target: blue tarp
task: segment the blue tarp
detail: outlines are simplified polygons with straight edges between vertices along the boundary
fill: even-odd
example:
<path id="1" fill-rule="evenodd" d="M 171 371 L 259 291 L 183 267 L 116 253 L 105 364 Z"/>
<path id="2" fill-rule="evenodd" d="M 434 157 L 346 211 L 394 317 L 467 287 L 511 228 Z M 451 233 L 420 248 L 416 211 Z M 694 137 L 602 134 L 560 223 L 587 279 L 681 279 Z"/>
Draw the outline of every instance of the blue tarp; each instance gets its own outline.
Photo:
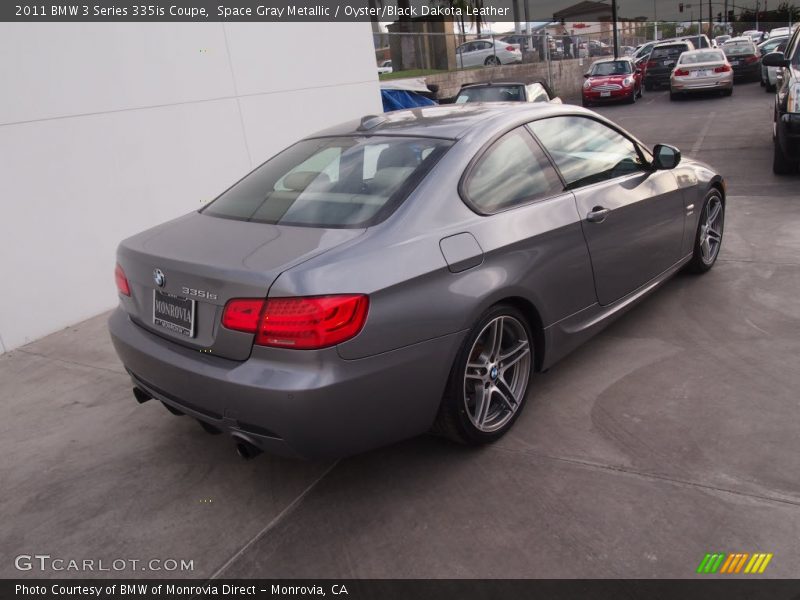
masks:
<path id="1" fill-rule="evenodd" d="M 404 90 L 385 89 L 381 89 L 381 93 L 384 112 L 387 112 L 402 109 L 436 105 L 436 102 L 428 98 L 417 93 Z"/>

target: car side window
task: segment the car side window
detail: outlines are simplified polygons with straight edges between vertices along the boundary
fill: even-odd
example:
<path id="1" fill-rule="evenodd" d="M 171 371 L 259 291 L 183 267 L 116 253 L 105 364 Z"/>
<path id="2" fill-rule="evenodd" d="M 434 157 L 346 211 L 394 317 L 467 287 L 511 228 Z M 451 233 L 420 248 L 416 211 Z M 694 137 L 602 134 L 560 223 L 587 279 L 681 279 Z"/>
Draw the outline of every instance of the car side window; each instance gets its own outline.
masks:
<path id="1" fill-rule="evenodd" d="M 646 170 L 647 165 L 641 156 L 634 142 L 608 126 L 593 119 L 580 116 L 560 116 L 538 120 L 529 125 L 536 136 L 550 155 L 570 189 Z"/>
<path id="2" fill-rule="evenodd" d="M 524 127 L 520 127 L 506 134 L 496 141 L 483 154 L 468 173 L 463 188 L 463 192 L 468 202 L 478 211 L 485 214 L 491 214 L 511 207 L 554 195 L 563 191 L 563 186 L 555 171 L 544 153 Z"/>

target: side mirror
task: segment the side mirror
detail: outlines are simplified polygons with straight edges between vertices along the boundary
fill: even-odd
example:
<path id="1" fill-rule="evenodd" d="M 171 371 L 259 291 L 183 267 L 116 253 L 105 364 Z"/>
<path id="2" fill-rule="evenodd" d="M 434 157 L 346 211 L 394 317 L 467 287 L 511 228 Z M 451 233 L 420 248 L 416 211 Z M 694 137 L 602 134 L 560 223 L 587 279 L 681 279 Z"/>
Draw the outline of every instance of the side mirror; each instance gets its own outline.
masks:
<path id="1" fill-rule="evenodd" d="M 590 77 L 590 73 L 589 72 L 585 72 L 583 76 L 588 79 Z"/>
<path id="2" fill-rule="evenodd" d="M 789 66 L 789 61 L 785 57 L 784 52 L 772 52 L 763 56 L 762 61 L 763 66 L 779 67 L 785 67 Z"/>
<path id="3" fill-rule="evenodd" d="M 654 158 L 653 165 L 656 169 L 663 170 L 673 169 L 678 165 L 681 159 L 681 153 L 676 147 L 665 144 L 655 144 L 653 151 Z"/>

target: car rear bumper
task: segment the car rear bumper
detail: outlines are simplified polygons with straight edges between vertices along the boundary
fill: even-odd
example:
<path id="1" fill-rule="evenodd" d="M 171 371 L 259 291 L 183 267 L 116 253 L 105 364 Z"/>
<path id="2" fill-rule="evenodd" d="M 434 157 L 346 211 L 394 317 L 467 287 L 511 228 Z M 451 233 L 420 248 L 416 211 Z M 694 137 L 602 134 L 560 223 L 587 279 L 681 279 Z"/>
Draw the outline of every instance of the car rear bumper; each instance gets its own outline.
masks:
<path id="1" fill-rule="evenodd" d="M 673 92 L 679 92 L 683 93 L 690 92 L 705 92 L 709 91 L 731 89 L 733 85 L 733 78 L 729 77 L 724 79 L 701 81 L 687 81 L 673 80 L 671 83 L 671 88 Z"/>
<path id="2" fill-rule="evenodd" d="M 326 458 L 344 456 L 417 435 L 428 430 L 434 420 L 453 360 L 466 332 L 452 334 L 359 360 L 342 360 L 335 348 L 311 351 L 255 347 L 250 358 L 242 362 L 225 359 L 186 348 L 156 336 L 132 322 L 125 311 L 118 307 L 109 318 L 109 329 L 114 347 L 136 386 L 167 405 L 271 453 L 307 458 Z"/>
<path id="3" fill-rule="evenodd" d="M 671 71 L 667 71 L 663 73 L 652 73 L 648 71 L 645 75 L 645 83 L 649 85 L 661 86 L 662 85 L 669 85 L 670 79 Z"/>
<path id="4" fill-rule="evenodd" d="M 757 62 L 749 65 L 737 65 L 733 66 L 733 73 L 734 77 L 738 78 L 745 77 L 760 77 L 761 71 L 761 64 Z"/>

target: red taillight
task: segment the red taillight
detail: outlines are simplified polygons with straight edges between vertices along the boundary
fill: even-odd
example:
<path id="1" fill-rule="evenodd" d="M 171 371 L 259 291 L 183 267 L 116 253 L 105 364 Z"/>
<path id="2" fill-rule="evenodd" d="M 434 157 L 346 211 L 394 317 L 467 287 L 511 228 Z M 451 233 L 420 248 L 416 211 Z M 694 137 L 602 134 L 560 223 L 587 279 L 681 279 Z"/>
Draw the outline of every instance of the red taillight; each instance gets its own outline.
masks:
<path id="1" fill-rule="evenodd" d="M 116 264 L 115 270 L 114 274 L 117 288 L 120 293 L 127 296 L 131 295 L 129 283 L 125 274 L 122 268 L 119 264 Z"/>
<path id="2" fill-rule="evenodd" d="M 752 55 L 754 56 L 749 56 L 744 58 L 745 63 L 750 64 L 751 64 L 758 61 L 759 60 L 758 56 Z"/>
<path id="3" fill-rule="evenodd" d="M 732 70 L 732 69 L 729 65 L 725 64 L 717 67 L 714 70 L 715 73 L 719 73 L 728 72 Z"/>
<path id="4" fill-rule="evenodd" d="M 513 46 L 510 45 L 506 47 L 506 51 L 512 51 L 512 52 L 516 50 L 517 49 Z"/>
<path id="5" fill-rule="evenodd" d="M 258 299 L 233 299 L 227 303 L 223 312 L 222 323 L 226 328 L 250 333 L 255 333 L 258 328 L 260 316 L 264 306 L 264 300 Z"/>
<path id="6" fill-rule="evenodd" d="M 259 345 L 301 349 L 319 349 L 343 342 L 357 335 L 365 324 L 368 308 L 368 297 L 364 295 L 335 295 L 333 296 L 281 298 L 271 298 L 265 301 L 256 299 L 238 299 L 227 302 L 223 315 L 223 325 L 228 328 L 256 334 L 255 344 Z"/>
<path id="7" fill-rule="evenodd" d="M 680 76 L 681 77 L 690 75 L 688 70 L 681 69 L 677 69 L 672 73 L 676 76 Z"/>
<path id="8" fill-rule="evenodd" d="M 653 60 L 646 62 L 646 68 L 657 67 L 658 65 L 659 64 L 655 61 L 651 61 Z"/>

